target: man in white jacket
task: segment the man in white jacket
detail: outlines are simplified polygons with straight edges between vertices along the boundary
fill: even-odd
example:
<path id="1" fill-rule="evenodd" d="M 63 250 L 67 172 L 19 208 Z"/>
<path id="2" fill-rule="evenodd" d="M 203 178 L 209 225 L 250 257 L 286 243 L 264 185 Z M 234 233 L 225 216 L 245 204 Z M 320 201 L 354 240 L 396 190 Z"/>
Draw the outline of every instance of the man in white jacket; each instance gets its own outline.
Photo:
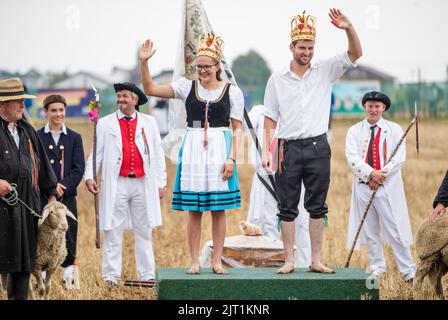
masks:
<path id="1" fill-rule="evenodd" d="M 391 103 L 389 98 L 380 92 L 372 91 L 364 95 L 362 103 L 367 115 L 365 119 L 350 128 L 347 135 L 345 152 L 348 163 L 354 174 L 352 192 L 347 247 L 351 248 L 356 232 L 373 191 L 377 191 L 376 195 L 369 210 L 357 243 L 356 249 L 359 249 L 360 245 L 367 244 L 370 269 L 375 276 L 381 276 L 386 270 L 386 262 L 384 257 L 381 233 L 386 243 L 391 246 L 397 266 L 405 281 L 411 281 L 414 277 L 416 268 L 411 256 L 410 247 L 412 240 L 411 228 L 401 174 L 401 170 L 406 158 L 405 142 L 401 145 L 393 159 L 387 163 L 393 150 L 404 133 L 402 128 L 397 124 L 382 118 L 383 112 L 389 109 Z"/>
<path id="2" fill-rule="evenodd" d="M 99 201 L 99 210 L 100 230 L 104 230 L 102 274 L 103 280 L 110 286 L 118 285 L 121 276 L 122 254 L 122 236 L 124 229 L 133 228 L 135 243 L 135 255 L 139 279 L 145 282 L 155 278 L 155 264 L 151 238 L 152 228 L 162 225 L 160 202 L 166 185 L 166 172 L 164 155 L 157 123 L 153 117 L 138 112 L 138 107 L 146 103 L 147 99 L 143 92 L 132 83 L 119 83 L 114 85 L 118 110 L 114 113 L 99 119 L 97 126 L 97 169 L 102 163 L 101 180 L 101 191 Z M 96 194 L 100 192 L 100 188 L 93 179 L 92 153 L 90 154 L 86 166 L 85 178 L 87 187 L 91 193 Z"/>

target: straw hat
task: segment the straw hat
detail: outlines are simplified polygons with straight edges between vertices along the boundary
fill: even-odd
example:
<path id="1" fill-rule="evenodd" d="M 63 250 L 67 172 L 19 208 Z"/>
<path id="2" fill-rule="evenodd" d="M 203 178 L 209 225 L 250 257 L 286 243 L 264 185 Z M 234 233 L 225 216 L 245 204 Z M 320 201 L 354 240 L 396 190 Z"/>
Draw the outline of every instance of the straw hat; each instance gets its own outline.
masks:
<path id="1" fill-rule="evenodd" d="M 33 99 L 37 96 L 27 94 L 25 90 L 24 86 L 22 82 L 19 78 L 10 78 L 8 79 L 0 80 L 0 102 L 8 101 L 13 100 L 25 98 Z"/>

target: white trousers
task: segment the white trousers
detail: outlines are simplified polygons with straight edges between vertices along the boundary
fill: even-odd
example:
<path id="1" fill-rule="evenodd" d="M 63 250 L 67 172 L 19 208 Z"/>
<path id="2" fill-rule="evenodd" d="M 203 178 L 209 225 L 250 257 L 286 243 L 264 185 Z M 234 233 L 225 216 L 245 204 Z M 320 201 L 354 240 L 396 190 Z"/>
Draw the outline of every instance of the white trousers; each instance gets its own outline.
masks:
<path id="1" fill-rule="evenodd" d="M 123 232 L 128 223 L 128 219 L 131 219 L 135 245 L 135 256 L 136 264 L 139 280 L 149 280 L 155 278 L 155 262 L 151 239 L 152 235 L 152 229 L 145 226 L 147 211 L 145 203 L 144 193 L 145 187 L 144 182 L 144 178 L 134 179 L 119 177 L 117 188 L 117 194 L 113 214 L 113 219 L 118 222 L 116 228 L 104 231 L 102 270 L 102 275 L 103 279 L 118 283 L 121 277 L 122 257 L 122 238 Z"/>
<path id="2" fill-rule="evenodd" d="M 399 240 L 398 232 L 387 193 L 384 187 L 379 187 L 368 213 L 362 229 L 364 235 L 366 240 L 370 267 L 371 272 L 378 274 L 382 274 L 386 271 L 386 267 L 381 234 L 387 241 L 392 249 L 398 269 L 402 274 L 405 281 L 413 278 L 415 274 L 416 266 L 412 258 L 409 246 L 404 246 Z M 368 185 L 359 183 L 358 188 L 358 197 L 355 199 L 358 211 L 363 214 L 366 208 L 372 193 Z"/>

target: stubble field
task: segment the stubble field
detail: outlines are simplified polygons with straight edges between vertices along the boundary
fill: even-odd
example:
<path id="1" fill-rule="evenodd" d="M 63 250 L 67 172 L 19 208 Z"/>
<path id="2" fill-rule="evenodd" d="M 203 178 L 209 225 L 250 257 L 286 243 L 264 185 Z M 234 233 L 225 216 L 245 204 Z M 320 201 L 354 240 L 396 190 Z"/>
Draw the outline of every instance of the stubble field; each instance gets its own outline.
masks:
<path id="1" fill-rule="evenodd" d="M 407 141 L 407 160 L 403 169 L 403 176 L 412 229 L 414 234 L 432 206 L 432 202 L 447 168 L 444 137 L 448 136 L 448 131 L 445 121 L 428 121 L 420 121 L 420 153 L 417 157 L 415 149 L 415 134 L 413 129 Z M 156 299 L 154 289 L 123 287 L 107 290 L 101 278 L 101 261 L 102 251 L 95 248 L 95 232 L 93 198 L 82 181 L 79 187 L 78 199 L 79 226 L 77 263 L 81 272 L 81 289 L 77 291 L 66 291 L 61 287 L 62 269 L 54 276 L 52 299 Z M 352 176 L 345 159 L 344 152 L 345 136 L 348 128 L 357 121 L 341 120 L 334 122 L 332 128 L 332 139 L 331 182 L 327 203 L 330 209 L 329 224 L 325 231 L 325 238 L 323 248 L 323 262 L 332 267 L 343 268 L 348 254 L 345 246 L 348 223 Z M 189 261 L 186 228 L 187 214 L 170 211 L 170 205 L 176 166 L 167 160 L 168 182 L 166 196 L 162 201 L 163 225 L 153 230 L 153 245 L 157 267 L 188 267 Z M 238 221 L 245 220 L 248 211 L 250 191 L 254 170 L 251 164 L 239 160 L 238 169 L 242 200 L 242 208 L 227 213 L 227 236 L 239 235 Z M 389 270 L 380 282 L 380 299 L 412 299 L 411 287 L 403 282 L 395 264 L 391 250 L 387 247 L 385 252 Z M 124 233 L 122 279 L 137 279 L 135 264 L 132 233 L 128 231 Z M 68 122 L 68 126 L 81 133 L 83 137 L 86 156 L 90 152 L 92 143 L 92 125 L 87 122 Z M 211 239 L 211 220 L 210 213 L 206 213 L 202 220 L 201 249 L 205 242 Z M 351 267 L 367 268 L 368 264 L 366 248 L 363 249 L 352 256 Z M 429 299 L 436 299 L 431 290 L 425 285 L 424 298 Z M 411 247 L 414 260 L 418 261 L 414 246 Z M 407 120 L 399 122 L 404 129 L 407 125 Z M 6 298 L 4 291 L 0 297 Z M 243 157 L 247 160 L 247 151 Z"/>

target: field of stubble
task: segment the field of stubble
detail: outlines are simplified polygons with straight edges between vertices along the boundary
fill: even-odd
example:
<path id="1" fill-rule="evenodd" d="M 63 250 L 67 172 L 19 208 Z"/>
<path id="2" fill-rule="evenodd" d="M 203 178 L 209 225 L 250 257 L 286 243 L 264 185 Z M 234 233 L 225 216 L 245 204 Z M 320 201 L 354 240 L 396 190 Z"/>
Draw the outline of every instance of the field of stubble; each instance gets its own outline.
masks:
<path id="1" fill-rule="evenodd" d="M 448 137 L 448 128 L 445 121 L 428 121 L 420 121 L 420 155 L 417 156 L 415 149 L 415 131 L 411 131 L 407 144 L 407 160 L 403 170 L 403 175 L 412 228 L 415 236 L 418 227 L 431 207 L 433 199 L 447 168 L 444 137 Z M 79 226 L 77 263 L 81 272 L 81 291 L 64 291 L 61 287 L 62 269 L 54 276 L 52 299 L 155 299 L 154 289 L 122 287 L 108 291 L 101 280 L 101 261 L 102 251 L 95 248 L 95 232 L 93 198 L 87 191 L 82 181 L 78 191 Z M 349 251 L 345 248 L 350 198 L 352 175 L 345 160 L 344 151 L 345 136 L 348 128 L 357 121 L 340 120 L 333 123 L 332 142 L 331 183 L 327 202 L 330 209 L 329 226 L 326 230 L 323 251 L 323 263 L 341 269 L 344 265 Z M 163 225 L 153 231 L 153 245 L 157 267 L 188 267 L 189 258 L 186 234 L 187 214 L 177 213 L 170 210 L 171 196 L 176 166 L 167 160 L 168 183 L 166 196 L 162 203 L 163 217 Z M 389 270 L 380 282 L 380 299 L 412 299 L 411 287 L 403 282 L 397 270 L 391 250 L 387 247 L 385 252 Z M 242 200 L 242 208 L 227 213 L 227 236 L 240 234 L 237 222 L 245 219 L 249 206 L 250 188 L 254 171 L 251 165 L 240 163 L 238 169 Z M 137 279 L 136 275 L 132 233 L 125 231 L 123 249 L 123 264 L 122 275 L 124 279 Z M 86 154 L 91 150 L 92 125 L 88 123 L 74 122 L 68 125 L 83 135 Z M 368 266 L 366 248 L 354 253 L 350 266 L 364 268 Z M 203 216 L 201 246 L 211 238 L 211 219 L 209 212 Z M 425 284 L 425 299 L 436 299 Z M 418 261 L 414 246 L 412 252 L 414 259 Z M 400 123 L 404 129 L 408 125 L 406 120 Z M 2 293 L 0 298 L 4 299 L 6 294 Z"/>

